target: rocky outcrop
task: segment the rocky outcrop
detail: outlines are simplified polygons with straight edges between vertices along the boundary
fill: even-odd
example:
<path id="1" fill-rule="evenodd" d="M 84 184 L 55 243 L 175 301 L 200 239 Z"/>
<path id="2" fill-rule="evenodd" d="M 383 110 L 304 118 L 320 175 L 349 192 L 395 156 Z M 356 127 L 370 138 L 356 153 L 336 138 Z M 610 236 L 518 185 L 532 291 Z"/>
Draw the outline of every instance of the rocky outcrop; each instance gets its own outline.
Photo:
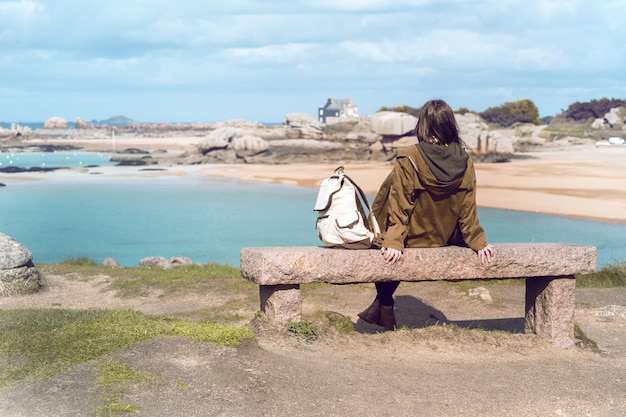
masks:
<path id="1" fill-rule="evenodd" d="M 4 138 L 7 139 L 17 139 L 21 138 L 28 137 L 34 132 L 30 127 L 26 126 L 22 126 L 18 124 L 12 123 L 10 128 L 6 129 L 0 126 L 0 139 Z"/>
<path id="2" fill-rule="evenodd" d="M 118 262 L 113 258 L 109 257 L 107 257 L 103 262 L 103 266 L 105 266 L 113 268 L 117 268 L 120 266 Z"/>
<path id="3" fill-rule="evenodd" d="M 32 254 L 27 248 L 8 236 L 0 233 L 0 296 L 10 296 L 16 294 L 23 294 L 35 292 L 41 289 L 44 285 L 43 279 L 34 265 L 32 259 Z"/>
<path id="4" fill-rule="evenodd" d="M 372 132 L 373 132 L 382 136 L 393 136 L 397 137 L 412 136 L 418 120 L 415 116 L 407 113 L 387 111 L 381 111 L 373 115 L 370 122 Z"/>
<path id="5" fill-rule="evenodd" d="M 289 113 L 281 125 L 269 126 L 243 120 L 230 120 L 216 123 L 172 124 L 167 123 L 145 124 L 135 122 L 128 126 L 101 126 L 76 119 L 74 129 L 37 129 L 31 137 L 43 144 L 59 139 L 72 139 L 153 138 L 169 138 L 173 145 L 178 138 L 197 138 L 195 148 L 182 153 L 163 153 L 147 152 L 141 155 L 118 152 L 111 159 L 121 164 L 130 165 L 161 165 L 223 163 L 250 163 L 267 164 L 304 163 L 341 163 L 394 160 L 398 147 L 409 146 L 418 142 L 413 132 L 418 119 L 407 113 L 385 111 L 346 122 L 326 124 L 321 123 L 315 118 L 302 113 Z M 516 152 L 528 151 L 547 146 L 564 146 L 582 144 L 581 138 L 559 136 L 543 127 L 530 124 L 520 124 L 512 128 L 496 128 L 488 125 L 478 114 L 467 112 L 455 114 L 460 129 L 460 135 L 475 159 L 482 162 L 507 161 Z M 622 113 L 611 111 L 621 117 Z"/>
<path id="6" fill-rule="evenodd" d="M 67 121 L 64 119 L 60 117 L 53 117 L 46 120 L 46 121 L 42 127 L 44 129 L 66 129 L 67 127 Z"/>
<path id="7" fill-rule="evenodd" d="M 286 137 L 290 139 L 324 139 L 323 126 L 325 126 L 314 118 L 302 113 L 291 113 L 286 115 L 285 121 L 283 123 L 286 128 Z"/>
<path id="8" fill-rule="evenodd" d="M 476 155 L 492 154 L 512 154 L 514 150 L 515 137 L 508 134 L 503 130 L 491 130 L 481 117 L 473 113 L 467 113 L 463 114 L 455 114 L 460 130 L 459 134 L 461 138 L 466 144 Z"/>
<path id="9" fill-rule="evenodd" d="M 191 259 L 186 257 L 173 257 L 169 259 L 169 260 L 161 256 L 155 256 L 151 257 L 147 257 L 140 260 L 139 265 L 142 266 L 156 266 L 165 269 L 169 269 L 180 266 L 185 265 L 191 265 L 192 263 Z"/>
<path id="10" fill-rule="evenodd" d="M 390 157 L 374 145 L 380 138 L 376 135 L 356 132 L 328 134 L 322 132 L 320 123 L 311 118 L 296 114 L 288 116 L 284 128 L 252 130 L 230 127 L 221 127 L 214 130 L 198 143 L 197 148 L 200 157 L 187 154 L 181 156 L 181 162 L 186 163 L 193 161 L 197 163 L 256 163 L 279 164 L 301 162 L 321 162 L 346 160 L 350 161 L 379 159 L 386 160 Z M 307 132 L 314 132 L 310 137 Z M 313 123 L 309 127 L 306 123 Z"/>
<path id="11" fill-rule="evenodd" d="M 249 158 L 265 152 L 269 149 L 269 145 L 265 140 L 258 136 L 252 135 L 243 129 L 230 127 L 220 127 L 213 131 L 197 145 L 198 152 L 205 157 L 207 161 L 214 162 L 227 162 L 231 163 L 239 161 L 244 161 Z"/>
<path id="12" fill-rule="evenodd" d="M 88 123 L 84 122 L 81 118 L 76 118 L 74 124 L 75 129 L 85 129 L 94 128 L 94 126 L 92 123 Z"/>
<path id="13" fill-rule="evenodd" d="M 598 118 L 592 123 L 591 127 L 594 129 L 619 128 L 623 128 L 626 127 L 626 107 L 620 107 L 618 108 L 612 108 L 609 112 L 604 115 L 604 117 Z"/>
<path id="14" fill-rule="evenodd" d="M 269 149 L 269 145 L 266 141 L 259 137 L 254 135 L 248 134 L 243 134 L 242 136 L 236 137 L 233 140 L 231 144 L 232 149 L 234 150 L 238 157 L 244 158 L 260 154 L 268 150 Z"/>

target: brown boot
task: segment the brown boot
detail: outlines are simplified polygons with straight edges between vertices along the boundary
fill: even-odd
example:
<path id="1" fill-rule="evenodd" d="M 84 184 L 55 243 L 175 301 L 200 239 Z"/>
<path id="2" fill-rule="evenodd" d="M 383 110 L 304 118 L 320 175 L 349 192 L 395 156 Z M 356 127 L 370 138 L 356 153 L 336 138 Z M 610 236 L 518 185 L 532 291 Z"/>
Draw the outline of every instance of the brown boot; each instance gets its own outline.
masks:
<path id="1" fill-rule="evenodd" d="M 358 317 L 368 323 L 373 324 L 378 324 L 381 314 L 381 307 L 378 299 L 375 299 L 374 301 L 367 309 L 360 313 L 358 313 Z"/>
<path id="2" fill-rule="evenodd" d="M 394 311 L 394 306 L 381 306 L 380 313 L 380 318 L 377 322 L 377 324 L 385 328 L 385 330 L 392 331 L 396 329 L 396 323 Z"/>

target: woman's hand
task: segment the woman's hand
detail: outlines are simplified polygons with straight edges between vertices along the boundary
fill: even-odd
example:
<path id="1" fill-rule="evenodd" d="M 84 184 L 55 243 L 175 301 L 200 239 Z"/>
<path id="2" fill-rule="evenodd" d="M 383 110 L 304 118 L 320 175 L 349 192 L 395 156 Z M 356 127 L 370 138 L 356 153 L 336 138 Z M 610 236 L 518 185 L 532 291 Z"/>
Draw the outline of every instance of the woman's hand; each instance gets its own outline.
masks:
<path id="1" fill-rule="evenodd" d="M 383 248 L 385 247 L 381 248 L 381 254 L 383 257 L 386 263 L 391 264 L 393 264 L 400 260 L 400 259 L 402 255 L 402 251 L 396 249 L 388 248 Z"/>
<path id="2" fill-rule="evenodd" d="M 477 254 L 480 261 L 483 265 L 485 262 L 491 263 L 492 260 L 495 252 L 494 248 L 491 244 L 487 244 L 483 249 L 479 250 Z"/>

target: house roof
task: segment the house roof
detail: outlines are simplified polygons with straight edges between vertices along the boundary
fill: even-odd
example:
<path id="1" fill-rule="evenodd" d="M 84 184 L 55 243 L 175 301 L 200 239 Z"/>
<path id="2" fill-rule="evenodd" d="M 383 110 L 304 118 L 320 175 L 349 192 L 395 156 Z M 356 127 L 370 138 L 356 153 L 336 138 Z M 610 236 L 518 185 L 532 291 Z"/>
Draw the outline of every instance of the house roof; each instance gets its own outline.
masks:
<path id="1" fill-rule="evenodd" d="M 340 110 L 346 107 L 354 107 L 354 105 L 349 97 L 345 99 L 340 99 L 328 98 L 328 100 L 324 108 L 330 110 Z"/>

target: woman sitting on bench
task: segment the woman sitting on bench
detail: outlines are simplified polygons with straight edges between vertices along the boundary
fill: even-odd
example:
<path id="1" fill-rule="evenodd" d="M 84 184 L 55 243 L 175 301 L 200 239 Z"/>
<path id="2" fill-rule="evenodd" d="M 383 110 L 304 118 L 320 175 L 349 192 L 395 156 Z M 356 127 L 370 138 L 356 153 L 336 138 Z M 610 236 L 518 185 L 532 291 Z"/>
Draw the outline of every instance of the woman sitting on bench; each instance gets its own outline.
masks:
<path id="1" fill-rule="evenodd" d="M 465 149 L 465 145 L 459 136 L 457 124 L 452 110 L 444 100 L 432 100 L 425 103 L 420 111 L 415 131 L 418 141 L 417 145 L 399 149 L 394 169 L 384 181 L 372 205 L 372 211 L 380 225 L 382 236 L 381 254 L 385 262 L 392 264 L 401 260 L 404 248 L 437 247 L 449 245 L 468 246 L 476 252 L 481 263 L 491 262 L 494 252 L 493 246 L 487 243 L 484 231 L 477 218 L 475 192 L 476 181 L 473 163 Z M 400 281 L 376 283 L 377 297 L 369 307 L 357 315 L 364 321 L 382 326 L 387 330 L 394 330 L 396 326 L 393 295 Z"/>

